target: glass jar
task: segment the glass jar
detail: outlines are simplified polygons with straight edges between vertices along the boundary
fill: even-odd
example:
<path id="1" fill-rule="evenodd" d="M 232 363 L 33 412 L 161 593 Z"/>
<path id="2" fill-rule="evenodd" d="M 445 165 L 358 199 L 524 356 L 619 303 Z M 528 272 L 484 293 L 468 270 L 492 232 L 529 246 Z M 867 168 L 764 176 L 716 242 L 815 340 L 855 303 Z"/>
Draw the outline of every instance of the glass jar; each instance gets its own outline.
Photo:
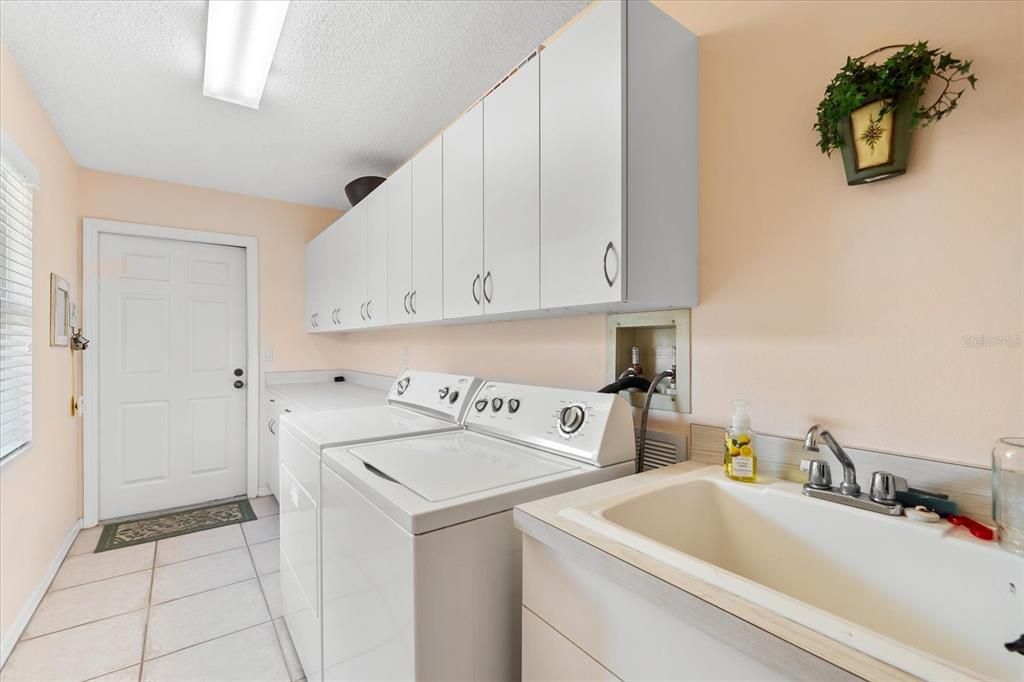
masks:
<path id="1" fill-rule="evenodd" d="M 993 515 L 997 528 L 997 536 L 1000 546 L 1008 551 L 1024 556 L 1024 437 L 1008 437 L 998 440 L 992 452 L 992 493 Z"/>

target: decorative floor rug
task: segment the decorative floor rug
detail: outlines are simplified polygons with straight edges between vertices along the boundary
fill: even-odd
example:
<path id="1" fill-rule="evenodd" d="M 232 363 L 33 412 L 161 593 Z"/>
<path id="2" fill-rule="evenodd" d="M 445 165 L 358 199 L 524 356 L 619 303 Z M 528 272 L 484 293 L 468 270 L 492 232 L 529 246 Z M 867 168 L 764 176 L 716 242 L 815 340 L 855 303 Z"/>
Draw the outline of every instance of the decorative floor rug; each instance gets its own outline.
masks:
<path id="1" fill-rule="evenodd" d="M 243 499 L 237 501 L 216 503 L 205 507 L 169 513 L 147 518 L 112 523 L 104 526 L 95 552 L 101 552 L 168 538 L 190 533 L 253 520 L 257 518 L 248 500 Z"/>

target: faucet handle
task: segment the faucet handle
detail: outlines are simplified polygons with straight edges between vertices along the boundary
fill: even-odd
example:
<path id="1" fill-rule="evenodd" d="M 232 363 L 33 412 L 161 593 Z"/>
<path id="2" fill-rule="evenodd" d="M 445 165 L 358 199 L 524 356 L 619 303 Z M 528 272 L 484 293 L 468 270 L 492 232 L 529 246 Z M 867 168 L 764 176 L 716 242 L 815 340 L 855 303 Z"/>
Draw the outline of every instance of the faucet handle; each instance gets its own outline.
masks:
<path id="1" fill-rule="evenodd" d="M 808 473 L 807 486 L 817 490 L 826 490 L 830 489 L 832 484 L 830 467 L 827 461 L 819 459 L 813 460 L 801 460 L 800 470 Z"/>
<path id="2" fill-rule="evenodd" d="M 870 490 L 870 499 L 881 504 L 893 505 L 897 504 L 896 495 L 898 489 L 906 489 L 906 480 L 898 477 L 891 473 L 883 471 L 876 471 L 872 474 Z"/>

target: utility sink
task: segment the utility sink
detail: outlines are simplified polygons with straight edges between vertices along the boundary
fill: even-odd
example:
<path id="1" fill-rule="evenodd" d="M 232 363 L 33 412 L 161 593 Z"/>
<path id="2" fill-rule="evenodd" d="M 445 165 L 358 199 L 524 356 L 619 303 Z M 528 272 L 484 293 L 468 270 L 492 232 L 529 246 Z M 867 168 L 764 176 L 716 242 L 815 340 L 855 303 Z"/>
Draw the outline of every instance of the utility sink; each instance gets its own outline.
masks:
<path id="1" fill-rule="evenodd" d="M 1024 655 L 1007 651 L 1004 644 L 1024 635 L 1024 560 L 1000 549 L 995 542 L 980 541 L 948 523 L 926 524 L 899 517 L 889 517 L 803 496 L 799 484 L 773 480 L 749 485 L 728 480 L 716 466 L 661 479 L 652 485 L 559 512 L 562 516 L 661 563 L 735 595 L 909 673 L 927 679 L 965 679 L 1024 680 Z"/>

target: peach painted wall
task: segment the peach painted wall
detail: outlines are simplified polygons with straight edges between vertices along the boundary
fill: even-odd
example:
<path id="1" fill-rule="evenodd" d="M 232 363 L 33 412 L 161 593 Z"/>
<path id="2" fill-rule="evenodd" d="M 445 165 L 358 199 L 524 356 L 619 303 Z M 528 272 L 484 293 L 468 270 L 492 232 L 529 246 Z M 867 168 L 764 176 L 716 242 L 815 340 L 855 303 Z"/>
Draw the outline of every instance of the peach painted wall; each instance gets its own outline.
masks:
<path id="1" fill-rule="evenodd" d="M 1024 431 L 1024 101 L 1024 4 L 979 2 L 657 2 L 661 8 L 700 36 L 700 305 L 693 313 L 693 414 L 685 419 L 654 417 L 652 427 L 686 432 L 688 423 L 727 424 L 733 397 L 751 399 L 755 429 L 798 438 L 816 420 L 832 426 L 842 443 L 986 466 L 994 438 Z M 927 39 L 975 62 L 979 89 L 964 96 L 960 109 L 932 128 L 915 133 L 908 175 L 874 185 L 847 187 L 839 158 L 826 158 L 816 150 L 812 122 L 824 87 L 846 58 L 890 43 Z M 384 331 L 339 336 L 338 364 L 391 374 L 409 366 L 476 373 L 487 377 L 586 388 L 604 384 L 604 319 L 584 318 Z"/>
<path id="2" fill-rule="evenodd" d="M 79 174 L 80 199 L 79 208 L 81 216 L 199 230 L 255 236 L 259 239 L 260 265 L 260 312 L 261 348 L 273 350 L 273 362 L 263 362 L 265 370 L 315 369 L 332 367 L 334 345 L 329 339 L 304 333 L 304 244 L 341 215 L 338 210 L 300 205 L 92 170 L 82 168 Z"/>
<path id="3" fill-rule="evenodd" d="M 29 595 L 36 589 L 59 546 L 80 516 L 81 496 L 80 419 L 70 416 L 70 399 L 73 394 L 71 354 L 67 347 L 49 347 L 49 278 L 52 271 L 70 282 L 73 301 L 81 302 L 81 251 L 77 235 L 78 215 L 78 187 L 77 168 L 46 114 L 38 104 L 5 45 L 0 47 L 0 127 L 31 160 L 39 172 L 41 185 L 33 200 L 33 439 L 30 449 L 0 464 L 0 635 L 5 639 Z"/>

